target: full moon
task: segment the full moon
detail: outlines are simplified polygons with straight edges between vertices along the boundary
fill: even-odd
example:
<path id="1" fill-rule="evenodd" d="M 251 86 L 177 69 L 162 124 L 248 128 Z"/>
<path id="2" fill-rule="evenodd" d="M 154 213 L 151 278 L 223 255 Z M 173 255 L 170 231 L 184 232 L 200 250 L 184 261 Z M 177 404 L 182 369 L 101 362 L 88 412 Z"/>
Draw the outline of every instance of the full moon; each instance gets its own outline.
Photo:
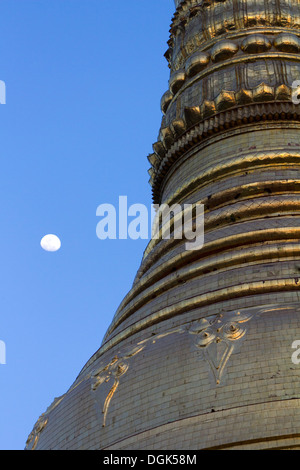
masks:
<path id="1" fill-rule="evenodd" d="M 54 252 L 59 250 L 61 246 L 61 242 L 59 238 L 56 235 L 52 234 L 48 234 L 43 237 L 40 242 L 41 246 L 45 251 Z"/>

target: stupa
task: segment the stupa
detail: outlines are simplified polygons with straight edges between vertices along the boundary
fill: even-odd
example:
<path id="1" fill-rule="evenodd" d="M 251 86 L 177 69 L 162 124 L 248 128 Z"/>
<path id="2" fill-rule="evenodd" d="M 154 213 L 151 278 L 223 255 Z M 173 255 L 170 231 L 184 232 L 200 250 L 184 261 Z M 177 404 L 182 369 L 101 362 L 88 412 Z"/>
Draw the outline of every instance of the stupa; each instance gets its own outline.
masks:
<path id="1" fill-rule="evenodd" d="M 294 83 L 300 78 L 300 6 L 298 0 L 176 0 L 166 55 L 170 70 L 169 88 L 161 99 L 162 119 L 159 136 L 149 157 L 151 183 L 154 204 L 203 204 L 205 209 L 205 244 L 200 250 L 186 250 L 184 239 L 152 239 L 146 249 L 132 287 L 117 311 L 98 351 L 90 358 L 66 393 L 54 401 L 36 423 L 26 443 L 26 449 L 168 450 L 300 448 L 300 365 L 293 358 L 295 340 L 300 339 L 300 109 Z"/>

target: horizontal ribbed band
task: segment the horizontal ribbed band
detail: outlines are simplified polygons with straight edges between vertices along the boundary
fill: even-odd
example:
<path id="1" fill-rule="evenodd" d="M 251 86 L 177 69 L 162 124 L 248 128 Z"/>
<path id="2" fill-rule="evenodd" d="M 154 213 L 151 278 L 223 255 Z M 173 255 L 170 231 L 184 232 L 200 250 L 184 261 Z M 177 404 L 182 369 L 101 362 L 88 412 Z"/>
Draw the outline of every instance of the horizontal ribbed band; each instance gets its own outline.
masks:
<path id="1" fill-rule="evenodd" d="M 300 121 L 300 107 L 290 102 L 281 101 L 273 101 L 275 102 L 252 103 L 248 105 L 241 106 L 237 106 L 228 110 L 220 112 L 209 118 L 204 119 L 190 128 L 178 139 L 174 143 L 166 152 L 165 156 L 161 160 L 153 180 L 152 191 L 153 202 L 161 204 L 161 186 L 165 176 L 175 160 L 179 159 L 183 154 L 199 143 L 213 135 L 224 132 L 225 129 L 230 128 L 242 127 L 253 122 L 264 121 L 276 121 L 280 120 L 295 121 Z"/>

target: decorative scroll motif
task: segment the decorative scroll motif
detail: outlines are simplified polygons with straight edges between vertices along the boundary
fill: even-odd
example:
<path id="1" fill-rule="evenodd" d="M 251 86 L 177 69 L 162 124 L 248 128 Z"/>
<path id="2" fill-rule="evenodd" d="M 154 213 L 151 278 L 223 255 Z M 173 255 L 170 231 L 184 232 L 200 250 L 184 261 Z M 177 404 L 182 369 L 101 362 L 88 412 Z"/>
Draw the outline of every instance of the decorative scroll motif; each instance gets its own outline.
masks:
<path id="1" fill-rule="evenodd" d="M 130 365 L 122 359 L 115 356 L 111 361 L 106 367 L 97 371 L 94 376 L 95 380 L 92 386 L 92 390 L 96 391 L 99 386 L 112 380 L 113 384 L 105 400 L 102 411 L 103 415 L 103 419 L 102 426 L 105 427 L 107 414 L 110 402 L 114 395 L 118 387 L 120 382 L 120 378 L 126 373 Z"/>
<path id="2" fill-rule="evenodd" d="M 48 422 L 48 417 L 44 414 L 43 413 L 36 423 L 33 429 L 26 442 L 26 449 L 29 450 L 35 450 L 39 440 L 41 432 L 43 431 L 46 426 Z"/>
<path id="3" fill-rule="evenodd" d="M 121 377 L 125 375 L 129 368 L 129 360 L 144 350 L 148 345 L 156 343 L 157 340 L 174 333 L 181 333 L 185 331 L 182 327 L 177 329 L 171 330 L 164 334 L 149 338 L 138 343 L 137 346 L 126 351 L 121 352 L 114 356 L 110 362 L 106 366 L 102 367 L 102 366 L 92 373 L 92 378 L 93 380 L 91 388 L 94 392 L 102 385 L 111 381 L 112 385 L 109 391 L 102 407 L 102 413 L 103 417 L 102 422 L 102 427 L 106 427 L 106 419 L 110 403 L 119 386 Z M 101 397 L 99 397 L 98 403 L 101 399 Z"/>
<path id="4" fill-rule="evenodd" d="M 106 420 L 110 404 L 120 384 L 120 379 L 128 372 L 130 359 L 146 349 L 146 347 L 152 345 L 162 338 L 172 334 L 180 334 L 184 333 L 195 337 L 194 344 L 198 348 L 203 352 L 203 357 L 208 363 L 213 374 L 215 384 L 219 385 L 223 376 L 225 368 L 232 354 L 240 344 L 247 331 L 247 324 L 253 316 L 257 314 L 257 309 L 252 309 L 248 311 L 216 315 L 205 318 L 191 324 L 173 329 L 163 334 L 148 338 L 142 341 L 130 350 L 125 351 L 121 351 L 115 356 L 111 360 L 107 365 L 102 366 L 92 373 L 93 382 L 91 388 L 94 393 L 99 387 L 106 383 L 111 382 L 112 385 L 103 403 L 103 394 L 95 399 L 99 403 L 101 400 L 102 416 L 103 414 L 102 427 L 106 427 Z"/>
<path id="5" fill-rule="evenodd" d="M 99 388 L 98 387 L 105 383 L 112 382 L 112 386 L 106 398 L 102 409 L 103 417 L 102 426 L 105 427 L 107 414 L 110 403 L 120 383 L 120 378 L 125 375 L 129 368 L 129 364 L 128 360 L 140 352 L 144 349 L 145 345 L 141 345 L 134 348 L 129 353 L 125 353 L 122 357 L 115 356 L 105 367 L 101 367 L 96 371 L 92 374 L 93 381 L 92 386 L 92 390 L 95 391 Z"/>
<path id="6" fill-rule="evenodd" d="M 246 334 L 249 320 L 261 313 L 271 311 L 279 307 L 269 305 L 268 309 L 260 309 L 254 308 L 238 312 L 232 312 L 206 317 L 183 326 L 171 329 L 164 333 L 149 337 L 133 346 L 120 351 L 106 365 L 102 365 L 97 369 L 86 375 L 80 381 L 75 383 L 66 394 L 54 400 L 53 404 L 39 418 L 27 440 L 26 445 L 27 451 L 36 449 L 41 434 L 48 423 L 50 414 L 61 402 L 66 396 L 83 382 L 87 380 L 92 380 L 91 389 L 98 407 L 101 402 L 102 427 L 106 427 L 107 416 L 111 402 L 117 391 L 122 378 L 128 372 L 130 365 L 130 360 L 161 339 L 173 334 L 179 334 L 192 335 L 194 339 L 194 346 L 203 353 L 203 359 L 207 361 L 213 374 L 215 384 L 219 385 L 224 373 L 225 368 L 231 356 L 241 343 Z M 111 386 L 103 401 L 103 386 L 110 382 Z"/>
<path id="7" fill-rule="evenodd" d="M 201 350 L 211 369 L 216 385 L 219 385 L 223 376 L 225 368 L 234 350 L 239 346 L 247 331 L 248 322 L 254 317 L 255 310 L 245 312 L 239 312 L 226 314 L 222 314 L 201 319 L 200 321 L 193 325 L 189 331 L 190 334 L 196 335 L 195 346 Z"/>
<path id="8" fill-rule="evenodd" d="M 42 414 L 36 423 L 26 442 L 26 446 L 25 449 L 28 450 L 35 450 L 36 448 L 42 432 L 45 428 L 48 423 L 49 417 L 50 412 L 55 409 L 65 396 L 64 394 L 63 396 L 56 398 L 52 404 L 46 411 L 46 412 Z"/>

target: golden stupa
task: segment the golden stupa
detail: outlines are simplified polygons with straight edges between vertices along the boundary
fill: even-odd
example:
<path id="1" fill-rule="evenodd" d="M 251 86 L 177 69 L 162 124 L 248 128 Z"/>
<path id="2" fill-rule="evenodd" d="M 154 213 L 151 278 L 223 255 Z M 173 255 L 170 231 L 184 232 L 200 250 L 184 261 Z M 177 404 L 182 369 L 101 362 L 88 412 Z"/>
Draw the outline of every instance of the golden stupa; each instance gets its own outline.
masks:
<path id="1" fill-rule="evenodd" d="M 151 165 L 149 172 L 154 204 L 203 204 L 205 209 L 205 244 L 200 250 L 185 250 L 185 239 L 152 239 L 148 245 L 132 287 L 117 311 L 99 349 L 86 364 L 68 391 L 54 401 L 40 417 L 26 443 L 26 449 L 94 449 L 161 450 L 300 448 L 300 367 L 295 359 L 293 346 L 300 337 L 300 110 L 295 82 L 300 78 L 300 2 L 296 0 L 175 0 L 176 11 L 172 20 L 166 57 L 170 68 L 169 88 L 160 100 L 163 116 L 158 140 L 148 158 Z"/>

